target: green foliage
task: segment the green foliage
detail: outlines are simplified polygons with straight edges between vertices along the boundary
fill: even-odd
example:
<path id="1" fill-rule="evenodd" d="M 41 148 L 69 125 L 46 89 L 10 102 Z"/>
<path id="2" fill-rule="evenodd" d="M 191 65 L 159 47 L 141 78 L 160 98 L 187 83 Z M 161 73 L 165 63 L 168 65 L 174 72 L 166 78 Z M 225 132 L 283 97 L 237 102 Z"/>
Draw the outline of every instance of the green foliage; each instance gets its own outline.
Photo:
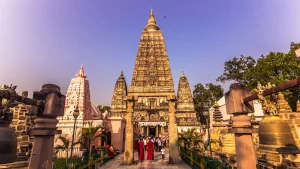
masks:
<path id="1" fill-rule="evenodd" d="M 178 144 L 180 148 L 180 150 L 186 153 L 196 152 L 200 154 L 204 154 L 204 153 L 207 149 L 207 145 L 206 145 L 204 140 L 203 139 L 203 135 L 197 132 L 195 128 L 191 128 L 193 129 L 188 129 L 186 132 L 182 133 L 178 133 Z"/>
<path id="2" fill-rule="evenodd" d="M 106 106 L 98 105 L 97 107 L 99 111 L 104 113 L 107 109 L 109 112 L 111 108 L 109 107 L 111 106 Z"/>
<path id="3" fill-rule="evenodd" d="M 66 157 L 66 164 L 68 160 L 68 150 L 70 146 L 70 140 L 65 137 L 64 137 L 60 135 L 56 140 L 57 141 L 59 140 L 63 143 L 60 145 L 56 145 L 58 146 L 54 147 L 56 155 L 59 151 L 65 151 L 67 152 Z"/>
<path id="4" fill-rule="evenodd" d="M 62 143 L 61 145 L 57 145 L 55 148 L 55 150 L 59 151 L 59 150 L 63 151 L 68 150 L 68 149 L 70 146 L 70 140 L 65 137 L 60 135 L 61 136 L 57 137 L 56 141 L 60 140 Z"/>
<path id="5" fill-rule="evenodd" d="M 87 128 L 83 128 L 78 134 L 78 141 L 75 143 L 73 144 L 80 144 L 85 148 L 90 150 L 89 154 L 91 155 L 91 143 L 96 139 L 100 137 L 102 137 L 106 138 L 106 135 L 97 133 L 97 132 L 104 127 L 100 126 L 93 126 L 92 122 L 88 122 L 88 126 Z"/>
<path id="6" fill-rule="evenodd" d="M 216 79 L 217 81 L 221 82 L 232 81 L 244 84 L 248 82 L 246 80 L 245 77 L 245 72 L 247 72 L 249 68 L 252 68 L 256 63 L 255 59 L 252 57 L 251 56 L 245 57 L 242 54 L 240 58 L 235 57 L 231 60 L 225 62 L 223 74 Z"/>
<path id="7" fill-rule="evenodd" d="M 206 102 L 214 103 L 213 102 L 214 100 L 218 100 L 223 96 L 224 92 L 222 86 L 213 84 L 211 83 L 205 84 L 205 86 L 200 83 L 198 83 L 198 84 L 194 86 L 193 97 L 194 95 L 193 101 L 194 99 L 195 109 L 197 113 L 200 118 L 200 122 L 203 124 L 206 124 L 205 118 L 202 114 Z"/>
<path id="8" fill-rule="evenodd" d="M 259 81 L 262 85 L 266 85 L 270 82 L 272 84 L 277 85 L 300 77 L 300 58 L 296 58 L 295 50 L 300 49 L 300 43 L 294 43 L 292 42 L 290 46 L 290 50 L 288 53 L 276 52 L 270 52 L 267 56 L 262 56 L 258 59 L 256 63 L 251 59 L 239 58 L 234 57 L 232 60 L 225 62 L 224 73 L 216 80 L 219 81 L 224 82 L 233 80 L 241 83 L 245 85 L 248 89 L 252 90 L 256 88 Z M 283 92 L 283 93 L 289 104 L 294 111 L 296 110 L 296 106 L 297 102 L 300 98 L 300 88 L 299 86 Z M 247 66 L 240 66 L 245 65 Z"/>
<path id="9" fill-rule="evenodd" d="M 193 169 L 232 169 L 231 165 L 225 164 L 215 159 L 213 159 L 209 157 L 199 155 L 195 154 L 186 154 L 181 152 L 181 159 L 186 163 Z"/>

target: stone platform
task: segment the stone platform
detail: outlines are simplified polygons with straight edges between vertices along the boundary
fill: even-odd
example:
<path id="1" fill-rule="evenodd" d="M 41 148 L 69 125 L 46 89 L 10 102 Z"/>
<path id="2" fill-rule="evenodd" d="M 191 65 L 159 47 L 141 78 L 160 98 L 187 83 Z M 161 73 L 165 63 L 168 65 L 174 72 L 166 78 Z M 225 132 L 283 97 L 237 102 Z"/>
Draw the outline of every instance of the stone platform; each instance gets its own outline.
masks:
<path id="1" fill-rule="evenodd" d="M 165 156 L 165 158 L 166 159 L 162 160 L 161 153 L 155 152 L 154 157 L 154 161 L 150 163 L 147 162 L 147 160 L 143 161 L 142 163 L 138 161 L 138 154 L 139 153 L 135 152 L 134 160 L 135 158 L 135 164 L 131 165 L 122 165 L 124 155 L 123 153 L 115 157 L 115 159 L 111 160 L 101 167 L 107 169 L 188 169 L 192 168 L 190 167 L 186 164 L 183 162 L 182 162 L 179 164 L 168 164 L 169 152 L 167 149 Z M 147 153 L 148 152 L 145 152 L 145 158 Z"/>

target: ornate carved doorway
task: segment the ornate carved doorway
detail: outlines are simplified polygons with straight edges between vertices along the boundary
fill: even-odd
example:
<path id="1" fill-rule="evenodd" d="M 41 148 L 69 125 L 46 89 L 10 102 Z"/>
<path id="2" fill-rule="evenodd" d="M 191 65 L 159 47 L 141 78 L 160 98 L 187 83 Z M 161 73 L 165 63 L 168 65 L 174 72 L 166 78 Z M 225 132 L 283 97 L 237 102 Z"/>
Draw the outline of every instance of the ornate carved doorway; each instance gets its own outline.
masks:
<path id="1" fill-rule="evenodd" d="M 154 136 L 155 138 L 156 134 L 156 127 L 149 127 L 149 136 Z"/>

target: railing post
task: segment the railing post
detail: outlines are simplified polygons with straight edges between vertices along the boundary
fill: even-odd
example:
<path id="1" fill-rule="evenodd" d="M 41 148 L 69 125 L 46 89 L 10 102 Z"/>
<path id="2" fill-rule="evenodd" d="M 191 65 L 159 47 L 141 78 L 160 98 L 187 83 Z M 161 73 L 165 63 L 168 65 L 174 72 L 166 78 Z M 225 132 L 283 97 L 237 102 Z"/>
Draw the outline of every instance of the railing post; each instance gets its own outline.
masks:
<path id="1" fill-rule="evenodd" d="M 250 121 L 251 119 L 247 114 L 252 112 L 243 102 L 243 98 L 251 95 L 251 92 L 245 89 L 243 85 L 237 83 L 230 86 L 230 91 L 225 94 L 226 108 L 228 114 L 233 114 L 233 125 L 231 130 L 230 128 L 230 132 L 235 134 L 236 153 L 237 169 L 256 169 L 257 160 L 256 157 L 256 153 L 254 147 L 252 136 L 253 129 Z M 253 103 L 249 101 L 248 106 L 253 107 Z"/>

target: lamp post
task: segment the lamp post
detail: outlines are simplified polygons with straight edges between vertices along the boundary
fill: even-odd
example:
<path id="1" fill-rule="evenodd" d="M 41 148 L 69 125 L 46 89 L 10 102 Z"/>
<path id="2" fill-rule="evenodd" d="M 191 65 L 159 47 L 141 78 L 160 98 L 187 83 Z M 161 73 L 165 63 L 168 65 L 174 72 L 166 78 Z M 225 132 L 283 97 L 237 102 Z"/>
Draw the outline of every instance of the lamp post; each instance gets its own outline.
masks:
<path id="1" fill-rule="evenodd" d="M 209 107 L 209 103 L 205 103 L 204 108 L 203 114 L 206 119 L 208 134 L 208 140 L 210 153 L 210 157 L 212 157 L 212 152 L 210 140 L 210 126 L 209 122 L 210 120 Z"/>
<path id="2" fill-rule="evenodd" d="M 71 153 L 70 158 L 72 159 L 73 152 L 73 148 L 75 133 L 75 128 L 77 117 L 79 116 L 79 112 L 78 107 L 76 107 L 73 113 L 74 118 L 75 118 L 74 122 L 73 131 L 72 140 L 71 149 Z"/>

